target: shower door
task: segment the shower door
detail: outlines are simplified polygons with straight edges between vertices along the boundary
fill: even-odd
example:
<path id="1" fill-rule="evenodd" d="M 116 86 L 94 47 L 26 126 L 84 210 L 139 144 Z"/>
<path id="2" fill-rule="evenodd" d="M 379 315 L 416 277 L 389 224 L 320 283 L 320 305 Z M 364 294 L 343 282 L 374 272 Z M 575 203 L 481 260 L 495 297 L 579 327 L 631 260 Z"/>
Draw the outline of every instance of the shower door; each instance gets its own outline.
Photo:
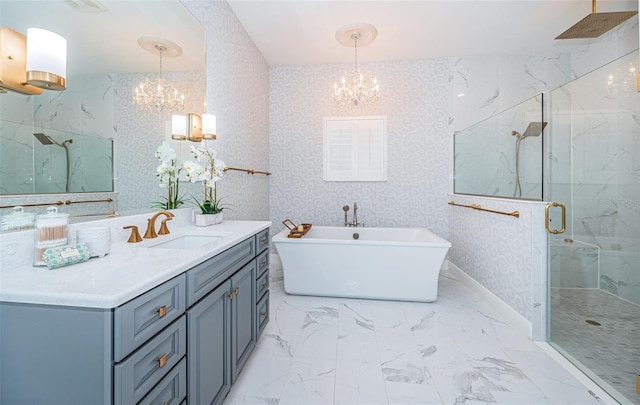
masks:
<path id="1" fill-rule="evenodd" d="M 638 55 L 636 51 L 551 92 L 549 103 L 549 120 L 546 200 L 560 202 L 566 206 L 566 232 L 549 236 L 549 342 L 553 346 L 618 401 L 624 404 L 640 404 L 640 328 L 640 93 L 637 88 Z M 551 206 L 549 222 L 551 229 L 560 228 L 560 210 Z"/>

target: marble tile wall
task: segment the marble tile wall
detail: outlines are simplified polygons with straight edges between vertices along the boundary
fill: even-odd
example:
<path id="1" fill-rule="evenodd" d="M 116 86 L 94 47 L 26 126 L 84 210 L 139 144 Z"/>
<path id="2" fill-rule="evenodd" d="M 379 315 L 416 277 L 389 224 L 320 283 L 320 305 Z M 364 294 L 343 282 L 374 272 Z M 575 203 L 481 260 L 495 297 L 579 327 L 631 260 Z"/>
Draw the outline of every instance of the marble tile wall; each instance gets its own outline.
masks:
<path id="1" fill-rule="evenodd" d="M 551 199 L 565 203 L 568 207 L 569 226 L 567 235 L 575 241 L 590 244 L 601 249 L 598 278 L 595 283 L 610 293 L 622 296 L 633 302 L 640 303 L 640 270 L 637 259 L 640 241 L 640 199 L 640 185 L 637 180 L 637 173 L 640 168 L 640 145 L 637 135 L 640 131 L 637 117 L 640 112 L 640 100 L 637 96 L 636 85 L 636 73 L 638 69 L 638 52 L 635 51 L 552 92 L 550 102 L 552 127 L 551 148 Z M 591 255 L 574 252 L 574 261 L 588 261 Z"/>
<path id="2" fill-rule="evenodd" d="M 461 58 L 453 63 L 453 129 L 458 130 L 487 118 L 491 115 L 541 92 L 547 93 L 571 80 L 611 61 L 638 47 L 638 18 L 634 17 L 614 30 L 587 45 L 568 47 L 556 54 L 536 57 Z M 492 232 L 483 237 L 483 245 L 470 248 L 468 244 L 463 248 L 454 246 L 450 252 L 449 259 L 497 295 L 503 297 L 500 285 L 524 285 L 532 280 L 540 280 L 533 285 L 542 285 L 546 279 L 545 267 L 527 269 L 522 267 L 529 265 L 514 256 L 512 261 L 504 261 L 502 257 L 489 258 L 484 267 L 476 266 L 486 258 L 486 246 L 500 246 L 509 240 L 521 240 L 529 237 L 519 234 L 522 230 L 515 227 L 505 227 L 498 232 Z M 546 300 L 537 293 L 541 291 L 536 288 L 530 292 L 522 290 L 524 294 L 534 294 L 525 300 L 526 304 L 511 302 L 508 297 L 503 299 L 526 318 L 534 322 L 534 335 L 544 338 L 545 334 L 539 330 L 545 323 L 535 321 L 535 315 Z M 476 214 L 472 209 L 456 213 L 457 219 L 450 218 L 450 235 L 465 235 L 470 238 L 477 234 Z M 626 192 L 633 193 L 632 189 L 619 187 L 622 197 L 616 197 L 625 201 L 627 206 L 634 207 L 635 197 L 630 197 Z M 468 204 L 488 205 L 486 198 L 464 197 Z M 532 238 L 544 226 L 543 217 L 528 231 Z M 521 203 L 502 200 L 494 200 L 506 205 L 508 211 L 517 210 Z M 494 269 L 486 274 L 481 273 L 487 268 Z M 524 308 L 530 303 L 534 304 L 534 308 Z M 511 263 L 519 263 L 516 270 Z"/>
<path id="3" fill-rule="evenodd" d="M 112 148 L 111 141 L 115 135 L 113 74 L 68 77 L 68 89 L 62 92 L 46 91 L 39 95 L 27 96 L 14 93 L 3 94 L 0 109 L 0 160 L 0 193 L 5 194 L 44 193 L 64 192 L 66 183 L 66 160 L 64 150 L 54 145 L 44 147 L 33 137 L 33 133 L 43 132 L 59 142 L 73 138 L 73 143 L 68 145 L 70 164 L 70 189 L 74 192 L 113 191 L 112 170 Z"/>

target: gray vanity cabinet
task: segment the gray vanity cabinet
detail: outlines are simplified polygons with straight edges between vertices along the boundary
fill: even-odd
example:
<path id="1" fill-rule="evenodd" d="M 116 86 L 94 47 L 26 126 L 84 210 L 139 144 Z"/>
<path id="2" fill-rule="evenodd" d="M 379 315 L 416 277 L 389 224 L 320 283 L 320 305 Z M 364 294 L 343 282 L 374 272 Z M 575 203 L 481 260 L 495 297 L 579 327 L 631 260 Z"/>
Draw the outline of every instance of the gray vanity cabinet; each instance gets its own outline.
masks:
<path id="1" fill-rule="evenodd" d="M 231 289 L 231 281 L 228 280 L 187 311 L 187 327 L 189 339 L 188 346 L 188 368 L 189 372 L 188 397 L 191 404 L 220 404 L 231 388 L 231 301 L 229 297 Z"/>
<path id="2" fill-rule="evenodd" d="M 256 262 L 255 259 L 231 277 L 231 288 L 233 296 L 231 301 L 232 309 L 232 381 L 235 381 L 243 366 L 247 360 L 256 343 L 257 333 L 256 334 L 255 307 L 256 303 L 255 296 L 255 284 Z"/>
<path id="3" fill-rule="evenodd" d="M 144 404 L 192 405 L 221 404 L 254 348 L 260 330 L 266 325 L 268 304 L 268 229 L 252 236 L 164 283 L 115 308 L 98 309 L 0 302 L 0 405 L 35 404 L 123 405 Z"/>

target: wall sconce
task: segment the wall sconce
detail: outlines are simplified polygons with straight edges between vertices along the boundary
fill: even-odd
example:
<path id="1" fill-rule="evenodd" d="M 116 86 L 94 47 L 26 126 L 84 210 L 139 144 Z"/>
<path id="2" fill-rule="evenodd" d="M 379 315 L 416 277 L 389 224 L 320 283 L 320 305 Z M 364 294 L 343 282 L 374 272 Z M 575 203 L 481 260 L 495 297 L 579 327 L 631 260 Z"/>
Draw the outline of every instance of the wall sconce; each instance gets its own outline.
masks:
<path id="1" fill-rule="evenodd" d="M 25 36 L 9 28 L 3 27 L 0 30 L 0 88 L 4 93 L 7 90 L 26 95 L 35 95 L 43 93 L 42 89 L 26 84 L 26 51 L 27 45 Z"/>
<path id="2" fill-rule="evenodd" d="M 191 113 L 187 115 L 187 137 L 190 141 L 197 142 L 202 141 L 203 137 L 203 131 L 202 118 L 200 115 Z"/>
<path id="3" fill-rule="evenodd" d="M 217 139 L 216 130 L 216 119 L 215 115 L 211 114 L 203 114 L 202 119 L 202 138 L 207 139 L 213 140 Z"/>
<path id="4" fill-rule="evenodd" d="M 202 116 L 191 113 L 186 116 L 180 115 L 172 115 L 172 131 L 171 138 L 175 140 L 189 140 L 193 142 L 200 142 L 203 138 L 203 133 Z"/>
<path id="5" fill-rule="evenodd" d="M 0 30 L 0 89 L 9 90 L 25 95 L 42 94 L 42 89 L 57 90 L 66 90 L 66 40 L 59 35 L 42 29 L 34 28 L 29 28 L 27 37 L 3 26 Z"/>
<path id="6" fill-rule="evenodd" d="M 186 140 L 186 117 L 181 115 L 172 115 L 172 127 L 171 138 L 175 140 Z"/>
<path id="7" fill-rule="evenodd" d="M 28 28 L 27 34 L 26 80 L 29 84 L 39 88 L 60 91 L 66 89 L 66 75 L 67 41 L 62 36 L 47 30 L 36 28 Z"/>

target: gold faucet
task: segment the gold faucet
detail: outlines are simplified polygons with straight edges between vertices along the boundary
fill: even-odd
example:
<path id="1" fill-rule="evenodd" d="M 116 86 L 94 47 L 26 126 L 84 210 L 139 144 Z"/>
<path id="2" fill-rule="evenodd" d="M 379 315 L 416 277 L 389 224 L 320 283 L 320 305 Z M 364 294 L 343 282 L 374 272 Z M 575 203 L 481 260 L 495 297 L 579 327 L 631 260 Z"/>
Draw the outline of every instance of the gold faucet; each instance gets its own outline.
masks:
<path id="1" fill-rule="evenodd" d="M 157 218 L 161 215 L 165 215 L 167 217 L 162 221 L 162 225 L 159 234 L 163 235 L 170 233 L 166 225 L 166 221 L 171 220 L 175 215 L 171 213 L 166 211 L 162 211 L 155 214 L 149 219 L 146 231 L 144 237 L 146 239 L 156 238 L 158 235 L 155 230 L 155 222 Z"/>

